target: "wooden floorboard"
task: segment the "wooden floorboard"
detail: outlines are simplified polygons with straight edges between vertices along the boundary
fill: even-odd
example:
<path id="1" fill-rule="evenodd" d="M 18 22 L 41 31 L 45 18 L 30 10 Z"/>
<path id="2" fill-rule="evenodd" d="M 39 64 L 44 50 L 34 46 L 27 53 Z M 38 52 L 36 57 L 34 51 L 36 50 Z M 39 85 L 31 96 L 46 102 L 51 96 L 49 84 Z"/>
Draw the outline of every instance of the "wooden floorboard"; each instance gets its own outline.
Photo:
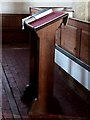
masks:
<path id="1" fill-rule="evenodd" d="M 9 53 L 10 50 L 7 49 L 3 51 L 4 56 L 3 61 L 3 65 L 5 69 L 5 72 L 8 77 L 8 78 L 12 79 L 10 78 L 14 78 L 18 87 L 20 90 L 21 93 L 22 91 L 25 87 L 29 80 L 29 74 L 28 76 L 29 72 L 29 68 L 28 64 L 29 60 L 29 56 L 27 56 L 28 50 L 18 49 L 14 50 L 16 49 L 11 49 L 11 52 Z M 18 83 L 23 83 L 21 84 Z M 8 57 L 7 55 L 8 53 Z M 25 71 L 26 69 L 26 73 Z"/>
<path id="2" fill-rule="evenodd" d="M 26 60 L 24 59 L 25 60 L 24 62 L 21 57 L 20 54 L 26 55 L 25 54 L 23 50 L 18 50 L 20 51 L 22 52 L 20 53 L 19 51 L 19 55 L 17 50 L 11 50 L 10 54 L 8 51 L 8 49 L 6 49 L 2 52 L 6 52 L 4 53 L 3 54 L 3 73 L 2 78 L 4 90 L 5 91 L 4 94 L 6 93 L 6 94 L 8 101 L 9 102 L 7 102 L 3 100 L 3 115 L 5 119 L 6 120 L 6 118 L 8 118 L 12 117 L 11 120 L 15 119 L 24 120 L 28 119 L 28 115 L 27 112 L 28 108 L 21 102 L 20 98 L 22 94 L 24 89 L 28 83 L 27 81 L 26 83 L 26 77 L 28 82 L 29 81 L 27 77 L 26 76 L 27 72 L 26 75 L 24 71 L 25 69 L 25 65 L 23 67 L 23 63 L 24 64 Z M 5 104 L 7 103 L 11 106 L 7 108 L 9 109 L 8 110 L 6 109 L 4 104 Z M 18 62 L 17 55 L 19 58 L 20 62 Z M 8 114 L 6 113 L 8 113 L 7 111 L 12 112 Z M 7 52 L 9 53 L 8 55 Z M 28 71 L 27 67 L 26 68 Z M 15 53 L 15 57 L 14 55 Z M 7 104 L 6 106 L 8 106 Z"/>
<path id="3" fill-rule="evenodd" d="M 88 102 L 84 100 L 79 96 L 78 96 L 72 88 L 68 87 L 67 82 L 68 84 L 68 79 L 65 75 L 64 78 L 59 70 L 58 72 L 58 67 L 56 64 L 55 70 L 56 68 L 55 73 L 54 88 L 54 94 L 55 96 L 58 100 L 63 112 L 64 112 L 65 115 L 74 116 L 89 117 L 90 119 L 90 104 L 88 104 Z"/>
<path id="4" fill-rule="evenodd" d="M 7 119 L 8 118 L 13 120 L 13 116 L 10 106 L 9 101 L 8 101 L 6 93 L 4 87 L 2 90 L 2 100 L 3 98 L 2 107 L 3 107 L 2 112 L 3 119 Z"/>
<path id="5" fill-rule="evenodd" d="M 24 90 L 24 89 L 29 82 L 29 49 L 27 48 L 19 47 L 21 48 L 13 47 L 4 47 L 2 51 L 2 63 L 3 71 L 2 78 L 3 76 L 2 83 L 3 81 L 2 92 L 2 116 L 3 120 L 8 120 L 6 119 L 10 118 L 10 120 L 28 120 L 29 118 L 27 113 L 28 109 L 21 101 L 20 98 L 21 97 Z M 61 74 L 58 68 L 59 67 L 55 65 L 55 71 L 54 88 L 54 93 L 57 98 L 59 101 L 61 108 L 63 112 L 63 115 L 70 116 L 81 116 L 85 117 L 90 116 L 90 104 L 88 107 L 88 104 L 83 101 L 80 97 L 76 95 L 74 91 L 70 88 L 68 86 L 66 83 L 66 79 L 68 78 L 62 78 Z"/>
<path id="6" fill-rule="evenodd" d="M 4 72 L 2 75 L 2 83 L 7 96 L 8 101 L 10 105 L 10 106 L 13 116 L 14 120 L 16 118 L 21 118 L 20 112 L 19 111 L 15 100 L 11 89 L 10 88 L 9 84 L 6 77 L 5 76 Z M 4 112 L 2 113 L 5 113 L 5 111 L 4 110 L 6 109 L 3 110 Z M 9 117 L 8 115 L 7 118 Z"/>

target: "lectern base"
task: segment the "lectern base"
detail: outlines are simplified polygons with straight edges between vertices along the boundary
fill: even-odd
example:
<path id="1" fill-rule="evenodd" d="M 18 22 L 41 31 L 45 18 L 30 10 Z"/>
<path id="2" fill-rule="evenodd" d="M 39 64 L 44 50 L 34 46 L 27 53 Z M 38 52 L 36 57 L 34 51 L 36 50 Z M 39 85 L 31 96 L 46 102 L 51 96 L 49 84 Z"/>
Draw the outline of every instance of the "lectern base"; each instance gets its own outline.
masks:
<path id="1" fill-rule="evenodd" d="M 57 114 L 62 115 L 63 113 L 61 108 L 56 98 L 54 96 L 51 101 L 47 102 L 48 103 L 47 108 L 46 108 L 41 105 L 40 104 L 38 99 L 34 99 L 34 101 L 32 103 L 31 110 L 30 108 L 29 115 L 38 115 L 43 114 L 41 115 L 46 114 Z"/>

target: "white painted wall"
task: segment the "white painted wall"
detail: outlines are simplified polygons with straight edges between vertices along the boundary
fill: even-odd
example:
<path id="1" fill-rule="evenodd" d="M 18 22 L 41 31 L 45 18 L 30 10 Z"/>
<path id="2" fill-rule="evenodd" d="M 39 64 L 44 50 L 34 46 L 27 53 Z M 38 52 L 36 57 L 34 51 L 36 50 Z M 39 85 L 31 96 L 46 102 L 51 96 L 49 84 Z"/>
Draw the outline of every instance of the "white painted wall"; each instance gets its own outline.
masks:
<path id="1" fill-rule="evenodd" d="M 55 7 L 66 6 L 64 7 L 70 6 L 68 7 L 72 6 L 72 2 L 71 1 L 73 0 L 68 0 L 71 2 L 67 2 L 67 0 L 63 0 L 63 2 L 62 2 L 58 0 L 47 0 L 43 1 L 39 0 L 2 0 L 2 8 L 0 3 L 0 9 L 1 7 L 0 12 L 1 14 L 1 12 L 4 13 L 28 13 L 29 12 L 29 8 L 30 6 L 35 7 Z"/>
<path id="2" fill-rule="evenodd" d="M 74 3 L 73 6 L 72 6 L 75 11 L 74 13 L 74 17 L 81 20 L 90 21 L 90 14 L 89 7 L 90 9 L 90 4 L 89 0 L 84 1 L 86 2 L 72 2 Z"/>
<path id="3" fill-rule="evenodd" d="M 89 0 L 79 0 L 77 1 L 79 2 L 75 2 L 78 0 L 73 1 L 74 0 L 61 0 L 63 1 L 57 0 L 47 0 L 43 1 L 39 0 L 0 0 L 3 2 L 0 2 L 0 13 L 15 13 L 19 14 L 20 13 L 24 14 L 25 13 L 29 13 L 29 7 L 33 6 L 34 7 L 57 7 L 64 6 L 69 7 L 67 6 L 71 7 L 70 6 L 75 10 L 74 15 L 74 17 L 78 18 L 76 19 L 86 20 L 86 21 L 90 20 L 90 11 L 89 13 L 90 4 Z M 85 2 L 82 2 L 83 1 Z"/>
<path id="4" fill-rule="evenodd" d="M 0 9 L 0 13 L 15 13 L 20 14 L 21 13 L 22 14 L 29 13 L 29 11 L 30 3 L 26 2 L 2 2 L 1 6 L 0 4 L 1 11 Z"/>

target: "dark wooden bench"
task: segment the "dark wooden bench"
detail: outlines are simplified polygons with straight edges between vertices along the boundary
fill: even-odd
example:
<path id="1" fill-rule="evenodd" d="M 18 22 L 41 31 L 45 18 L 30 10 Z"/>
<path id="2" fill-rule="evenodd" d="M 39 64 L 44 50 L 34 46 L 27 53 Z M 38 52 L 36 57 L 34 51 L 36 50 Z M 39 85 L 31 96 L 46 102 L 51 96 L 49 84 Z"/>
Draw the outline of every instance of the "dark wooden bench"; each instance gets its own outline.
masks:
<path id="1" fill-rule="evenodd" d="M 59 46 L 72 54 L 87 64 L 90 65 L 90 58 L 89 54 L 90 50 L 89 47 L 90 49 L 90 22 L 86 22 L 78 20 L 74 18 L 69 18 L 68 23 L 66 26 L 62 26 L 61 30 L 60 31 L 60 40 L 59 38 L 57 42 L 56 40 L 56 44 Z"/>

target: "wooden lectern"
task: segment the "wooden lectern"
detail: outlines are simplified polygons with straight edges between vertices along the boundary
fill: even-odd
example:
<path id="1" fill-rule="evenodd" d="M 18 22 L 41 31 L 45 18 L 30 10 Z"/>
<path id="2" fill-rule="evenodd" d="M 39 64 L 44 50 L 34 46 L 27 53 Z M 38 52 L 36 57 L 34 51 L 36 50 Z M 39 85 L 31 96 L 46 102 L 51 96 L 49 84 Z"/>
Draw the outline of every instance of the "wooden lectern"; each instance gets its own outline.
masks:
<path id="1" fill-rule="evenodd" d="M 24 25 L 24 29 L 28 30 L 30 34 L 30 82 L 29 86 L 34 89 L 31 91 L 36 94 L 34 95 L 38 98 L 33 101 L 30 113 L 35 114 L 44 114 L 52 112 L 53 101 L 53 89 L 54 71 L 54 58 L 55 40 L 55 34 L 56 30 L 60 27 L 62 23 L 65 25 L 67 21 L 68 15 L 69 14 L 62 12 L 64 11 L 54 11 L 51 9 L 46 9 L 34 15 L 32 15 L 29 19 L 25 20 Z"/>

